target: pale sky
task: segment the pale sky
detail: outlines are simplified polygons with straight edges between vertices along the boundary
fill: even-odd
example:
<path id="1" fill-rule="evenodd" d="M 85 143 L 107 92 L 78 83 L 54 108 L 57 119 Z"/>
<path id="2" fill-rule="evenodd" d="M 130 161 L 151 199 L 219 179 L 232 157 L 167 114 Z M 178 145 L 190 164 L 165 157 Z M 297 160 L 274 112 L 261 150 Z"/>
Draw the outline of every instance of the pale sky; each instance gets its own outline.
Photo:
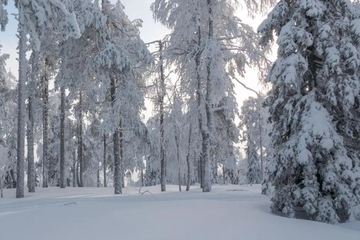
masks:
<path id="1" fill-rule="evenodd" d="M 168 30 L 160 24 L 154 22 L 150 9 L 150 5 L 155 0 L 122 0 L 121 2 L 125 7 L 125 11 L 130 19 L 143 19 L 143 27 L 141 30 L 141 36 L 144 42 L 149 42 L 163 38 L 168 32 Z M 10 58 L 7 63 L 7 68 L 11 69 L 11 70 L 16 77 L 18 76 L 17 69 L 18 69 L 17 54 L 16 49 L 18 41 L 16 37 L 17 23 L 13 16 L 9 15 L 10 20 L 5 32 L 0 32 L 0 43 L 3 47 L 0 52 L 10 54 Z M 245 84 L 252 88 L 258 90 L 262 89 L 258 82 L 257 74 L 250 69 L 247 73 L 246 79 L 242 79 Z M 239 84 L 235 83 L 238 102 L 239 104 L 250 95 L 254 97 L 254 94 L 240 87 Z M 261 22 L 262 16 L 254 20 L 245 19 L 243 18 L 244 14 L 241 14 L 244 22 L 250 23 L 256 28 Z M 18 12 L 16 11 L 13 0 L 10 0 L 7 9 L 9 14 Z M 118 0 L 111 0 L 115 4 Z"/>

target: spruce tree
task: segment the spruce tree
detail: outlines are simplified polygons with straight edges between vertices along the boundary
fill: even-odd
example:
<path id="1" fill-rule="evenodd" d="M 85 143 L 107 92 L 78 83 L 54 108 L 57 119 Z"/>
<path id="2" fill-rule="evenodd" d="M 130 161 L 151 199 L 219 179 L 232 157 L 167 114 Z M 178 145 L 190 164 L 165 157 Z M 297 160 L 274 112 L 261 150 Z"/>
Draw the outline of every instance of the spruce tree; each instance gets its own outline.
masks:
<path id="1" fill-rule="evenodd" d="M 244 75 L 246 65 L 260 65 L 260 53 L 257 44 L 257 37 L 252 28 L 242 22 L 236 15 L 238 0 L 221 0 L 217 1 L 211 0 L 155 0 L 151 7 L 156 20 L 168 27 L 171 31 L 168 41 L 167 57 L 170 63 L 176 65 L 176 72 L 180 76 L 181 86 L 183 88 L 186 108 L 191 112 L 189 121 L 194 128 L 194 132 L 201 137 L 191 143 L 198 146 L 194 154 L 199 160 L 198 172 L 201 186 L 204 192 L 211 192 L 212 169 L 216 170 L 216 166 L 214 158 L 216 130 L 216 124 L 224 124 L 216 121 L 220 118 L 225 118 L 227 122 L 223 129 L 232 127 L 237 108 L 234 99 L 234 93 L 231 81 L 238 75 Z M 233 142 L 237 137 L 233 136 L 237 131 L 233 131 L 220 141 L 230 149 L 229 153 L 233 152 Z M 250 14 L 254 13 L 259 5 L 247 0 L 243 4 L 247 6 Z"/>
<path id="2" fill-rule="evenodd" d="M 342 0 L 322 1 L 324 0 L 310 1 L 303 0 L 287 1 L 283 0 L 279 2 L 269 14 L 267 19 L 260 25 L 259 30 L 262 36 L 261 44 L 268 45 L 277 35 L 278 57 L 268 75 L 267 80 L 272 86 L 267 102 L 270 109 L 270 118 L 274 125 L 272 133 L 272 142 L 274 149 L 274 154 L 268 166 L 268 175 L 266 185 L 275 187 L 272 199 L 272 210 L 294 217 L 299 206 L 305 211 L 309 218 L 318 221 L 332 223 L 343 222 L 360 217 L 359 168 L 358 148 L 354 147 L 357 137 L 358 124 L 356 118 L 358 112 L 359 84 L 359 51 L 360 29 L 353 5 L 350 1 Z"/>

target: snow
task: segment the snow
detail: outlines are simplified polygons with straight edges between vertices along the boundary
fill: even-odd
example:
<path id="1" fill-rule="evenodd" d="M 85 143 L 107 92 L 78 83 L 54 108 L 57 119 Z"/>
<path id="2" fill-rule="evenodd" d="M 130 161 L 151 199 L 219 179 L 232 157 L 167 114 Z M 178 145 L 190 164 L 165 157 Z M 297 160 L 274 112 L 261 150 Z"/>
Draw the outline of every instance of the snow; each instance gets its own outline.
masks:
<path id="1" fill-rule="evenodd" d="M 351 29 L 353 33 L 357 36 L 360 36 L 360 19 L 354 19 L 351 23 Z"/>
<path id="2" fill-rule="evenodd" d="M 303 220 L 285 218 L 271 214 L 269 207 L 271 202 L 267 197 L 260 194 L 260 185 L 246 186 L 238 186 L 230 185 L 222 186 L 214 185 L 212 193 L 201 193 L 199 186 L 193 186 L 190 192 L 177 192 L 178 186 L 167 186 L 168 192 L 160 193 L 160 186 L 142 188 L 140 192 L 149 191 L 142 195 L 133 187 L 123 188 L 124 195 L 113 195 L 113 188 L 71 188 L 63 189 L 53 188 L 43 189 L 39 188 L 35 194 L 26 194 L 24 199 L 14 199 L 15 190 L 4 189 L 4 199 L 0 199 L 0 233 L 1 239 L 12 240 L 32 239 L 37 240 L 75 240 L 110 239 L 115 237 L 128 240 L 148 239 L 165 240 L 203 239 L 210 240 L 244 239 L 249 240 L 295 240 L 314 239 L 318 240 L 359 239 L 360 229 L 360 222 L 354 222 L 338 225 L 333 225 Z"/>

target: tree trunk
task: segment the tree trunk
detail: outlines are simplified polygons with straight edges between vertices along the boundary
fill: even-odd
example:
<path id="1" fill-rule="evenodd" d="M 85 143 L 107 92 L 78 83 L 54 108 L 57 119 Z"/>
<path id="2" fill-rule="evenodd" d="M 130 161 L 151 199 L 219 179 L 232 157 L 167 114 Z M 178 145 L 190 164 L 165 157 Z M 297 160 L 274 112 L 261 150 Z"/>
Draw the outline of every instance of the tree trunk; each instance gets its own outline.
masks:
<path id="1" fill-rule="evenodd" d="M 123 163 L 124 164 L 123 158 L 124 160 L 124 144 L 123 127 L 123 123 L 121 119 L 119 126 L 119 135 L 120 147 L 119 151 L 120 151 L 121 173 L 121 180 L 122 188 L 126 187 L 125 186 L 125 182 L 124 177 L 125 175 Z"/>
<path id="2" fill-rule="evenodd" d="M 260 147 L 259 145 L 260 151 L 260 156 L 261 172 L 261 182 L 263 181 L 264 177 L 264 171 L 263 154 L 263 135 L 262 137 L 263 133 L 262 118 L 260 111 L 258 109 L 259 113 L 259 131 L 260 137 L 259 135 Z M 259 106 L 260 108 L 261 104 L 259 101 Z"/>
<path id="3" fill-rule="evenodd" d="M 1 172 L 0 175 L 0 197 L 3 198 L 3 176 Z"/>
<path id="4" fill-rule="evenodd" d="M 100 169 L 98 166 L 97 175 L 97 187 L 100 187 Z"/>
<path id="5" fill-rule="evenodd" d="M 203 146 L 204 174 L 203 179 L 204 177 L 204 185 L 203 192 L 211 192 L 211 157 L 210 153 L 211 147 L 211 133 L 213 125 L 212 120 L 213 122 L 212 115 L 212 109 L 211 103 L 212 101 L 211 96 L 213 88 L 212 84 L 211 73 L 211 64 L 213 59 L 208 58 L 207 69 L 206 93 L 205 107 L 207 120 L 207 126 L 202 131 L 203 141 Z M 212 0 L 207 0 L 208 9 L 209 15 L 209 31 L 208 40 L 212 40 L 214 33 L 213 21 L 211 17 L 212 15 Z"/>
<path id="6" fill-rule="evenodd" d="M 195 62 L 196 64 L 196 73 L 197 85 L 197 89 L 196 93 L 197 93 L 198 113 L 198 117 L 199 131 L 202 131 L 203 125 L 202 118 L 203 120 L 201 108 L 202 106 L 202 95 L 201 82 L 200 69 L 201 53 L 200 49 L 201 41 L 201 28 L 199 25 L 198 30 L 198 46 L 199 48 L 197 53 Z M 198 175 L 200 186 L 202 189 L 203 187 L 203 182 L 204 184 L 203 177 L 203 168 L 204 170 L 203 163 L 203 152 L 202 148 L 204 144 L 200 143 L 200 150 L 198 166 Z"/>
<path id="7" fill-rule="evenodd" d="M 191 144 L 192 127 L 192 125 L 190 125 L 189 133 L 188 144 L 188 151 L 186 159 L 187 165 L 187 174 L 186 185 L 187 183 L 186 187 L 186 191 L 189 191 L 190 189 L 190 184 L 191 178 L 190 174 L 191 174 L 190 164 L 190 160 Z"/>
<path id="8" fill-rule="evenodd" d="M 163 65 L 163 43 L 160 39 L 159 44 L 160 60 L 160 89 L 159 104 L 160 126 L 160 162 L 161 170 L 160 168 L 161 175 L 160 173 L 161 190 L 162 192 L 166 191 L 166 164 L 165 160 L 164 139 L 164 109 L 165 87 L 165 79 Z"/>
<path id="9" fill-rule="evenodd" d="M 180 155 L 180 151 L 178 135 L 177 134 L 179 133 L 176 133 L 175 136 L 176 147 L 177 153 L 178 170 L 178 182 L 179 190 L 181 193 L 181 172 Z M 177 131 L 175 130 L 175 132 L 179 132 Z M 175 128 L 176 130 L 176 125 Z"/>
<path id="10" fill-rule="evenodd" d="M 117 127 L 114 132 L 113 135 L 113 142 L 114 148 L 113 146 L 114 156 L 114 188 L 115 194 L 122 194 L 122 187 L 121 178 L 122 180 L 121 173 L 121 169 L 120 148 L 119 127 Z M 115 107 L 116 95 L 116 85 L 114 77 L 111 77 L 111 104 L 113 108 Z"/>
<path id="11" fill-rule="evenodd" d="M 60 90 L 61 92 L 61 102 L 60 111 L 61 109 L 60 116 L 60 188 L 64 188 L 66 187 L 65 178 L 65 87 L 61 86 Z"/>
<path id="12" fill-rule="evenodd" d="M 121 166 L 119 150 L 119 142 L 120 144 L 119 135 L 119 131 L 117 128 L 113 134 L 114 152 L 114 186 L 115 194 L 122 194 L 121 171 Z"/>
<path id="13" fill-rule="evenodd" d="M 49 95 L 48 90 L 49 86 L 47 72 L 47 60 L 45 60 L 45 72 L 43 76 L 42 77 L 43 97 L 43 183 L 42 187 L 47 189 L 49 182 L 49 169 L 50 161 L 48 151 L 48 99 Z"/>
<path id="14" fill-rule="evenodd" d="M 79 100 L 78 127 L 78 164 L 80 165 L 79 180 L 79 187 L 83 187 L 83 176 L 84 170 L 83 151 L 83 128 L 82 130 L 83 125 L 81 124 L 83 124 L 82 117 L 83 119 L 82 112 L 82 91 L 80 91 L 79 94 Z"/>
<path id="15" fill-rule="evenodd" d="M 104 151 L 103 149 L 104 153 L 103 164 L 104 166 L 103 167 L 104 183 L 104 187 L 107 187 L 107 179 L 106 181 L 107 176 L 106 172 L 107 168 L 106 153 L 107 144 L 106 141 L 106 136 L 104 133 L 103 140 L 103 147 Z"/>
<path id="16" fill-rule="evenodd" d="M 223 184 L 226 184 L 226 175 L 227 175 L 225 167 L 225 162 L 222 166 L 222 172 Z"/>
<path id="17" fill-rule="evenodd" d="M 18 118 L 17 141 L 17 175 L 16 194 L 16 198 L 24 198 L 24 179 L 25 159 L 24 155 L 25 145 L 25 111 L 26 113 L 25 104 L 25 86 L 27 75 L 26 44 L 27 41 L 26 34 L 24 27 L 25 22 L 25 18 L 22 5 L 20 2 L 19 7 L 19 43 L 19 73 L 18 96 Z"/>
<path id="18" fill-rule="evenodd" d="M 79 160 L 77 160 L 76 165 L 76 172 L 75 170 L 76 178 L 77 186 L 80 187 L 81 187 L 81 185 L 79 175 Z"/>
<path id="19" fill-rule="evenodd" d="M 141 170 L 140 174 L 141 180 L 141 185 L 143 188 L 144 184 L 144 174 L 143 165 L 141 165 Z"/>
<path id="20" fill-rule="evenodd" d="M 74 187 L 76 187 L 76 170 L 77 172 L 76 167 L 76 155 L 74 151 L 73 153 L 73 160 L 72 175 L 73 180 L 72 185 Z"/>
<path id="21" fill-rule="evenodd" d="M 28 181 L 27 185 L 28 187 L 28 192 L 35 192 L 35 187 L 36 183 L 35 174 L 34 152 L 34 129 L 33 131 L 34 123 L 34 108 L 33 104 L 34 100 L 35 83 L 33 78 L 32 76 L 31 83 L 30 81 L 28 92 L 29 90 L 28 107 L 28 116 L 29 118 L 27 124 L 27 151 L 28 169 L 28 173 L 27 177 Z"/>

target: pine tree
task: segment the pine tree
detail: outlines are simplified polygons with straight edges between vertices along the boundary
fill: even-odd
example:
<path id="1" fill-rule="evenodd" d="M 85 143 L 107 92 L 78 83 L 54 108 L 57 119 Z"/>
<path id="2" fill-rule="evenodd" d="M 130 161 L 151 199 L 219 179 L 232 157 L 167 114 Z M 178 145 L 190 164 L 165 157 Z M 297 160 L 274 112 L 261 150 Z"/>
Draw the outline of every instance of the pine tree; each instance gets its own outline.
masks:
<path id="1" fill-rule="evenodd" d="M 247 176 L 249 184 L 259 184 L 262 179 L 262 175 L 261 162 L 264 154 L 264 139 L 267 134 L 265 124 L 266 123 L 265 118 L 262 114 L 262 105 L 263 97 L 264 96 L 260 95 L 255 98 L 251 97 L 244 101 L 241 109 L 240 124 L 240 128 L 242 131 L 242 137 L 241 141 L 246 143 L 246 158 L 248 166 L 247 169 Z"/>
<path id="2" fill-rule="evenodd" d="M 10 76 L 6 69 L 6 61 L 10 56 L 7 54 L 2 54 L 0 51 L 0 185 L 1 197 L 3 197 L 4 182 L 7 170 L 11 165 L 11 159 L 10 154 L 12 145 L 11 142 L 13 142 L 15 137 L 13 133 L 15 127 L 13 123 L 16 113 L 13 109 L 15 104 L 13 97 L 13 91 L 11 84 L 12 84 Z M 2 47 L 0 44 L 0 50 Z"/>
<path id="3" fill-rule="evenodd" d="M 252 29 L 235 16 L 237 1 L 227 1 L 199 0 L 195 1 L 185 0 L 156 0 L 152 6 L 155 18 L 171 30 L 168 41 L 168 60 L 176 65 L 176 71 L 181 79 L 181 85 L 185 94 L 187 108 L 193 113 L 188 115 L 192 117 L 191 122 L 197 121 L 193 132 L 201 135 L 200 142 L 193 141 L 194 146 L 198 144 L 199 154 L 193 154 L 199 158 L 199 165 L 198 169 L 200 182 L 204 192 L 211 191 L 211 165 L 216 168 L 213 164 L 214 138 L 215 133 L 214 110 L 226 96 L 233 97 L 233 88 L 231 81 L 238 74 L 244 74 L 245 66 L 260 63 L 260 55 L 256 43 L 257 37 Z M 224 101 L 230 105 L 221 107 L 227 108 L 229 112 L 235 113 L 236 109 L 232 101 Z M 256 9 L 253 1 L 246 1 L 246 6 L 251 6 L 249 11 Z M 224 139 L 231 148 L 233 139 Z M 232 47 L 237 45 L 242 46 L 237 48 Z M 226 120 L 234 120 L 230 118 Z"/>
<path id="4" fill-rule="evenodd" d="M 142 76 L 144 69 L 152 60 L 144 42 L 141 39 L 139 35 L 139 27 L 141 27 L 141 20 L 130 21 L 124 11 L 124 6 L 118 1 L 116 5 L 112 5 L 103 0 L 103 12 L 107 19 L 107 33 L 103 42 L 100 50 L 94 60 L 96 69 L 101 73 L 101 78 L 104 83 L 105 94 L 110 89 L 110 106 L 109 111 L 105 114 L 103 124 L 107 126 L 111 131 L 113 136 L 114 164 L 114 178 L 115 194 L 122 194 L 122 182 L 124 169 L 122 169 L 122 159 L 124 147 L 123 140 L 124 131 L 127 126 L 123 124 L 133 121 L 136 122 L 139 120 L 139 115 L 144 103 L 144 92 L 141 90 L 144 83 Z"/>
<path id="5" fill-rule="evenodd" d="M 331 223 L 343 222 L 360 217 L 359 167 L 358 148 L 352 148 L 357 138 L 356 130 L 359 126 L 355 119 L 358 113 L 359 82 L 358 77 L 360 32 L 357 17 L 352 3 L 346 0 L 328 1 L 312 1 L 298 0 L 290 2 L 280 0 L 259 28 L 262 38 L 261 43 L 265 45 L 272 41 L 274 32 L 278 37 L 278 56 L 266 80 L 273 84 L 267 103 L 270 109 L 270 118 L 274 124 L 272 139 L 274 154 L 268 167 L 268 185 L 273 185 L 275 191 L 272 197 L 272 211 L 281 212 L 289 216 L 295 216 L 298 208 L 304 209 L 309 218 L 319 221 Z"/>
<path id="6" fill-rule="evenodd" d="M 6 6 L 8 2 L 8 0 L 1 0 L 0 3 L 0 21 L 1 31 L 5 31 L 5 28 L 8 22 L 8 14 L 6 9 L 4 9 L 4 6 Z"/>
<path id="7" fill-rule="evenodd" d="M 66 6 L 61 2 L 57 0 L 48 1 L 42 0 L 22 1 L 18 0 L 14 2 L 19 10 L 18 22 L 19 20 L 19 74 L 18 97 L 18 122 L 17 145 L 17 186 L 16 197 L 20 198 L 24 197 L 24 172 L 25 124 L 25 85 L 27 81 L 27 61 L 26 57 L 27 45 L 27 35 L 28 33 L 30 42 L 34 47 L 34 51 L 40 51 L 41 40 L 49 28 L 55 30 L 65 39 L 69 37 L 79 37 L 80 33 L 77 24 L 75 15 L 68 12 Z M 49 19 L 49 16 L 56 16 L 58 17 Z"/>

